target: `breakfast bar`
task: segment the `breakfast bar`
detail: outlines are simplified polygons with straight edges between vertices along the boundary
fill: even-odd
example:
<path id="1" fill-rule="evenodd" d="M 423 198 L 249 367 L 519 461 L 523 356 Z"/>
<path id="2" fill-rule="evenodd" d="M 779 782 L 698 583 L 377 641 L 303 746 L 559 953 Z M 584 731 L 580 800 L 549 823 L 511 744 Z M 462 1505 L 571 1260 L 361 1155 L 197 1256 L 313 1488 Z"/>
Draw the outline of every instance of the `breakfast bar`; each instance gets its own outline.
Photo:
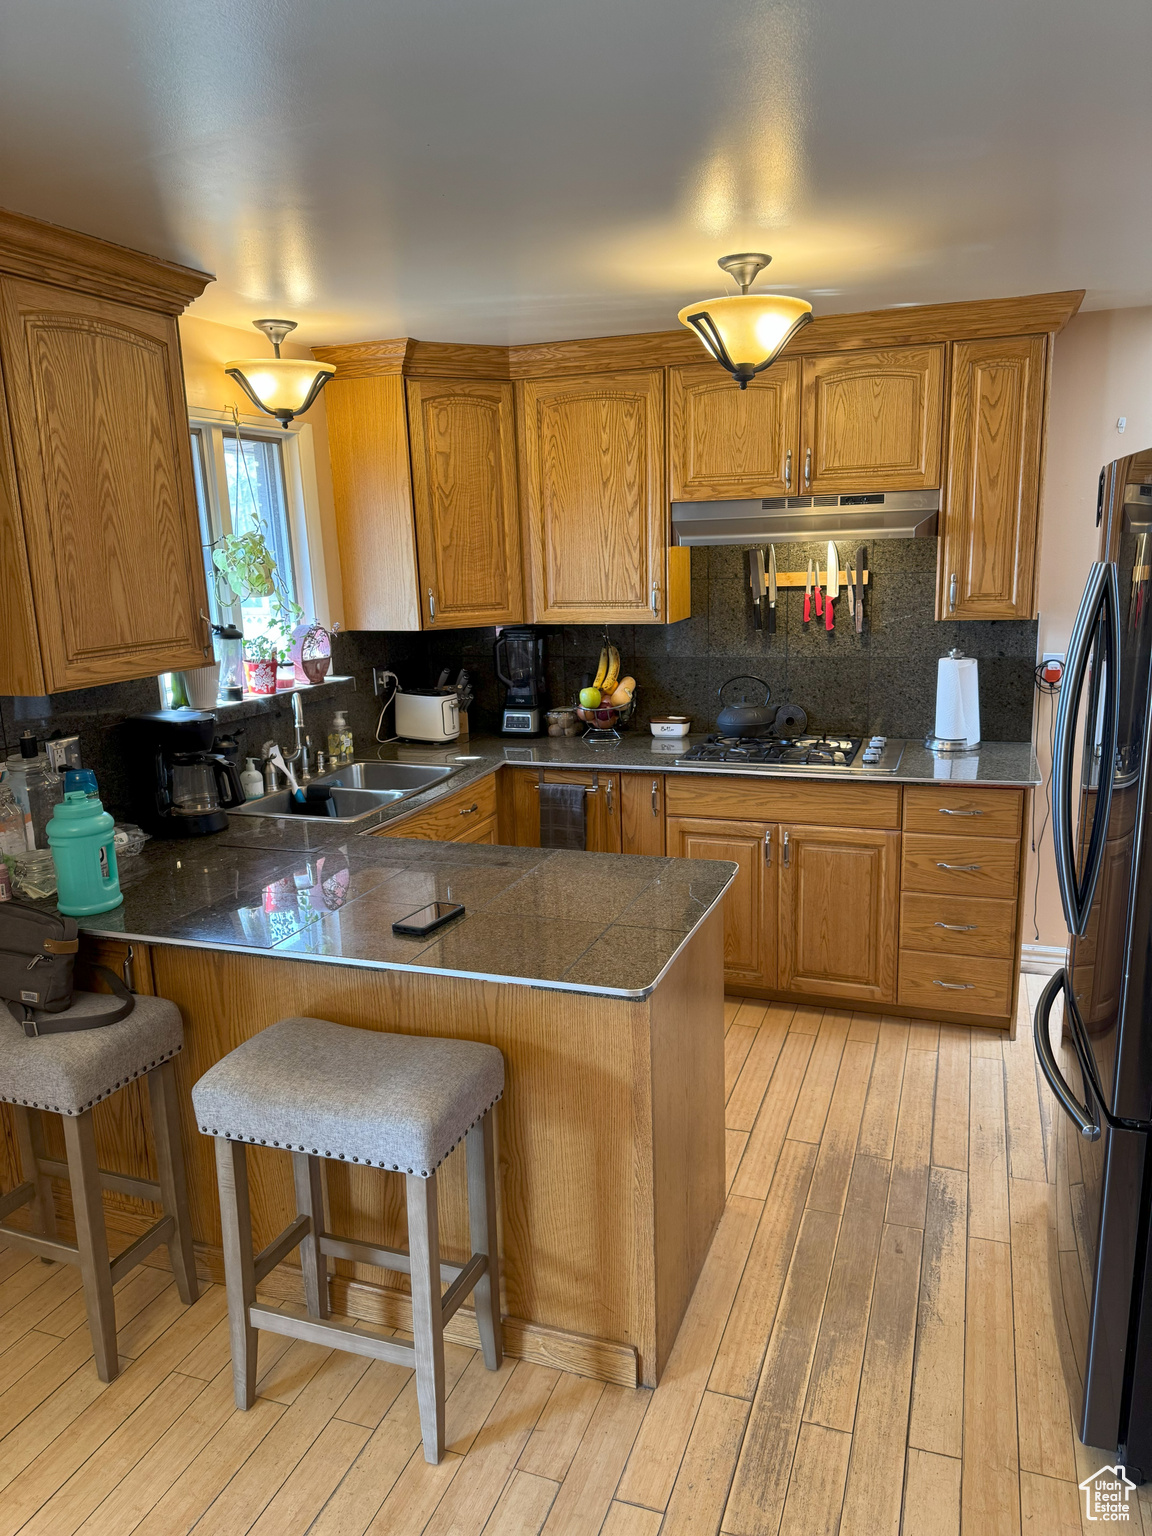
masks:
<path id="1" fill-rule="evenodd" d="M 482 1041 L 503 1051 L 508 1085 L 497 1115 L 505 1352 L 624 1384 L 655 1384 L 671 1349 L 724 1202 L 722 900 L 734 870 L 726 863 L 362 837 L 289 824 L 323 846 L 291 851 L 252 845 L 258 826 L 275 845 L 284 825 L 261 817 L 240 845 L 154 842 L 126 867 L 124 907 L 88 922 L 83 956 L 119 968 L 129 962 L 134 987 L 175 1001 L 183 1014 L 185 1047 L 176 1062 L 197 1260 L 206 1274 L 222 1279 L 221 1236 L 211 1141 L 193 1123 L 191 1084 L 229 1051 L 280 1018 L 303 1015 L 371 1029 Z M 406 1246 L 403 1174 L 326 1162 L 329 1228 L 389 1249 Z M 406 1277 L 336 1259 L 330 1290 L 335 1313 L 400 1330 L 411 1325 Z M 122 1174 L 150 1177 L 145 1098 L 135 1084 L 94 1111 L 101 1165 Z M 255 1246 L 274 1239 L 294 1214 L 290 1162 L 275 1148 L 252 1147 L 249 1158 Z M 469 1251 L 463 1154 L 441 1169 L 441 1253 L 451 1263 Z M 424 939 L 394 936 L 391 923 L 434 901 L 461 902 L 465 914 Z M 152 1219 L 139 1200 L 109 1192 L 109 1225 L 133 1237 Z M 299 1271 L 286 1262 L 269 1275 L 263 1293 L 283 1303 L 302 1299 Z M 449 1324 L 448 1338 L 476 1344 L 475 1314 L 463 1307 Z"/>

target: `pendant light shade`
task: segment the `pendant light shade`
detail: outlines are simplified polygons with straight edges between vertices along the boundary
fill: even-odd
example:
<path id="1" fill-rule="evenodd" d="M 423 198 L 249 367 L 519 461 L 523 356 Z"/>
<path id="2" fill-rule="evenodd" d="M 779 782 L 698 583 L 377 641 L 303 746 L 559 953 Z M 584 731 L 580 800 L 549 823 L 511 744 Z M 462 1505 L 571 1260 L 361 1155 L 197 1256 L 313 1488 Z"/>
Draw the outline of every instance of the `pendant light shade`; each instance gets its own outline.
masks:
<path id="1" fill-rule="evenodd" d="M 709 352 L 735 378 L 741 390 L 747 387 L 748 381 L 771 364 L 795 332 L 812 319 L 812 306 L 803 300 L 784 295 L 750 294 L 748 290 L 759 271 L 769 264 L 771 257 L 760 253 L 745 253 L 721 258 L 717 264 L 740 282 L 740 296 L 722 296 L 689 304 L 677 314 L 683 324 L 694 329 Z"/>
<path id="2" fill-rule="evenodd" d="M 237 359 L 226 363 L 225 372 L 236 381 L 251 401 L 262 411 L 277 418 L 285 426 L 297 415 L 307 411 L 335 369 L 334 365 L 299 359 L 281 359 L 280 346 L 287 333 L 296 326 L 295 321 L 264 319 L 252 323 L 266 334 L 274 347 L 274 357 Z"/>

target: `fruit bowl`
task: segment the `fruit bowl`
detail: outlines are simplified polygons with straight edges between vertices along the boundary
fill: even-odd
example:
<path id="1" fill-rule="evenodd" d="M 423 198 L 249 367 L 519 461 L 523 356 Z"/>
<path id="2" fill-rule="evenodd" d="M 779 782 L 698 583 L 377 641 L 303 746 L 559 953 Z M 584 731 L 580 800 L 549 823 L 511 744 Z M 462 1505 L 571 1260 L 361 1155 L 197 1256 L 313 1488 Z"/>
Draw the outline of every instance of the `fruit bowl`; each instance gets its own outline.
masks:
<path id="1" fill-rule="evenodd" d="M 582 738 L 589 742 L 620 740 L 619 733 L 616 729 L 617 724 L 628 720 L 635 710 L 635 694 L 623 706 L 616 706 L 605 703 L 595 707 L 575 706 L 575 713 L 589 727 Z"/>

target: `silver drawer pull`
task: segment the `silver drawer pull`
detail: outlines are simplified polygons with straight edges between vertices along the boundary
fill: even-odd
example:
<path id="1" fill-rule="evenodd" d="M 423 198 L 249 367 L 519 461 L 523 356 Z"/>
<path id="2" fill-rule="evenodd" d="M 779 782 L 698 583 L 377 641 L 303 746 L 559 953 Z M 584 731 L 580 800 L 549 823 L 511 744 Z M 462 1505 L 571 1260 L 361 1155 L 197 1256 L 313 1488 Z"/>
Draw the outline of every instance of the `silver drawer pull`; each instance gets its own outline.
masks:
<path id="1" fill-rule="evenodd" d="M 984 811 L 980 809 L 957 809 L 938 807 L 939 813 L 954 816 L 974 817 L 983 815 Z"/>
<path id="2" fill-rule="evenodd" d="M 462 816 L 472 814 L 478 811 L 478 803 L 474 803 L 469 807 L 460 809 L 458 813 Z"/>
<path id="3" fill-rule="evenodd" d="M 936 921 L 933 926 L 951 931 L 976 931 L 978 925 L 959 925 Z"/>
<path id="4" fill-rule="evenodd" d="M 949 871 L 969 871 L 967 872 L 979 871 L 982 867 L 978 864 L 967 864 L 963 865 L 953 864 L 938 861 L 936 867 Z"/>
<path id="5" fill-rule="evenodd" d="M 967 990 L 974 989 L 975 984 L 965 983 L 954 983 L 943 981 L 938 979 L 934 979 L 933 984 L 944 989 L 953 990 Z"/>

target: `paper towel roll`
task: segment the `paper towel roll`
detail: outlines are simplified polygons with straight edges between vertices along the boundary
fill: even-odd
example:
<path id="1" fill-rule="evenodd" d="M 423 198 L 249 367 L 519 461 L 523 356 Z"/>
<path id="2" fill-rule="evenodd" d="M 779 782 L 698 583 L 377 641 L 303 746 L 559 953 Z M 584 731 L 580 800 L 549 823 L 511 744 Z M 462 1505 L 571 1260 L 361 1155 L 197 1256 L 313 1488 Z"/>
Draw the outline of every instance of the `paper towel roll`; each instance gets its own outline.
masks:
<path id="1" fill-rule="evenodd" d="M 980 742 L 978 671 L 977 661 L 973 658 L 946 656 L 939 659 L 936 703 L 935 736 L 943 740 L 964 740 L 969 748 L 978 746 Z"/>

